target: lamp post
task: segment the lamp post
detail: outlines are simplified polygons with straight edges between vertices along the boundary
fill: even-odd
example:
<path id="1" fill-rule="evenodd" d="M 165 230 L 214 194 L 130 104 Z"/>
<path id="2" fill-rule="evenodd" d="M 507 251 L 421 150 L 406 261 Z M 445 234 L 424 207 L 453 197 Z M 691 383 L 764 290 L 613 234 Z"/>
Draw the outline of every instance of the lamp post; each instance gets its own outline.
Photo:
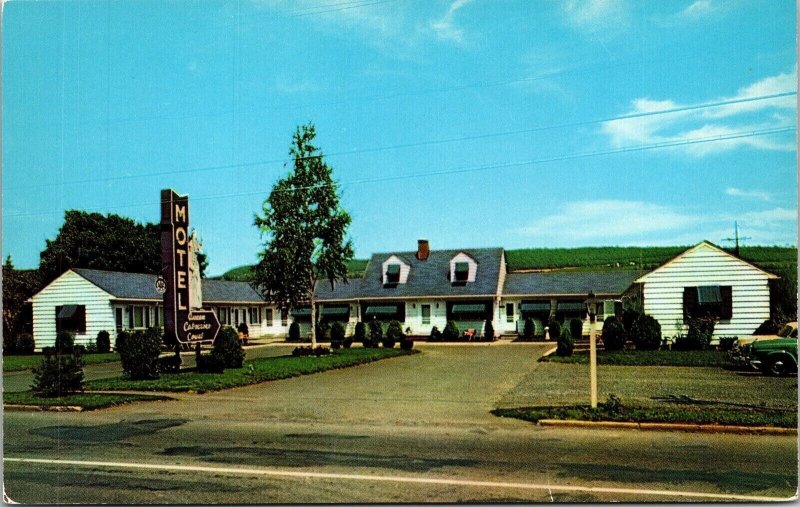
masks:
<path id="1" fill-rule="evenodd" d="M 590 323 L 590 394 L 591 408 L 597 408 L 597 371 L 596 330 L 596 306 L 597 300 L 593 292 L 590 291 L 586 302 Z"/>

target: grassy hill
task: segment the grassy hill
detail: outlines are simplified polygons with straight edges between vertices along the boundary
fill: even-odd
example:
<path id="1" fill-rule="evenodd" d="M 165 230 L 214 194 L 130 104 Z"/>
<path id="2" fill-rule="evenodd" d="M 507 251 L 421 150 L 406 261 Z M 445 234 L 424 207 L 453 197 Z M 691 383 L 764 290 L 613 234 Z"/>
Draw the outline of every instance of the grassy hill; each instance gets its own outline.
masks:
<path id="1" fill-rule="evenodd" d="M 224 280 L 237 281 L 250 281 L 252 277 L 252 272 L 253 266 L 249 265 L 244 265 L 231 269 L 220 276 L 215 278 Z M 348 278 L 362 278 L 369 259 L 353 259 L 348 264 Z"/>
<path id="2" fill-rule="evenodd" d="M 652 269 L 687 249 L 687 246 L 671 246 L 667 247 L 592 247 L 570 248 L 541 248 L 506 250 L 506 260 L 511 271 L 541 269 L 571 268 L 589 270 L 622 269 Z M 775 272 L 781 276 L 792 275 L 796 280 L 797 258 L 797 249 L 793 247 L 761 246 L 741 247 L 740 256 L 766 270 Z M 252 266 L 244 265 L 230 270 L 219 277 L 225 280 L 250 281 Z M 350 278 L 361 278 L 368 262 L 367 259 L 354 259 L 347 265 Z"/>

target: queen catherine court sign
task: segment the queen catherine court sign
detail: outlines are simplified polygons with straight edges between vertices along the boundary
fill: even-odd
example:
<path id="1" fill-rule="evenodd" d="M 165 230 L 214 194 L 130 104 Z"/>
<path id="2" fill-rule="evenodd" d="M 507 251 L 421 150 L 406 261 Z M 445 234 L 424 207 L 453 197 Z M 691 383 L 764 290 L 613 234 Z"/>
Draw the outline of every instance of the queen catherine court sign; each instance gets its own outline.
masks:
<path id="1" fill-rule="evenodd" d="M 162 277 L 157 282 L 158 291 L 163 291 L 165 333 L 169 339 L 174 338 L 178 344 L 185 346 L 201 342 L 214 340 L 220 328 L 219 322 L 213 311 L 202 309 L 202 298 L 199 265 L 197 258 L 198 243 L 195 238 L 188 233 L 189 217 L 188 196 L 181 196 L 169 188 L 161 191 L 161 213 Z"/>

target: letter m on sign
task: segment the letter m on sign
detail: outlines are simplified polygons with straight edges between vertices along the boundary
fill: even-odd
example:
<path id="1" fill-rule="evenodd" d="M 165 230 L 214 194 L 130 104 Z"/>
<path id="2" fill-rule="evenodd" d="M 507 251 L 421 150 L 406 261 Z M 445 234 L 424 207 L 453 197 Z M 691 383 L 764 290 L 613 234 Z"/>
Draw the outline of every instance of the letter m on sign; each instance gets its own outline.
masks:
<path id="1" fill-rule="evenodd" d="M 179 204 L 175 204 L 175 209 L 174 222 L 186 222 L 186 206 Z"/>

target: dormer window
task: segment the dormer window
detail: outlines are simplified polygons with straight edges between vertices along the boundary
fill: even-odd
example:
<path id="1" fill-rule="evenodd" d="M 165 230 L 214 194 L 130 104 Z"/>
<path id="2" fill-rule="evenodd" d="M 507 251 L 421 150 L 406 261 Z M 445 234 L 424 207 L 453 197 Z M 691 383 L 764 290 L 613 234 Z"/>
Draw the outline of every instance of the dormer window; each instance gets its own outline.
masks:
<path id="1" fill-rule="evenodd" d="M 388 264 L 386 268 L 385 279 L 387 284 L 395 284 L 399 283 L 400 279 L 400 264 Z"/>
<path id="2" fill-rule="evenodd" d="M 454 272 L 454 282 L 467 282 L 469 277 L 469 264 L 466 262 L 456 262 Z"/>

